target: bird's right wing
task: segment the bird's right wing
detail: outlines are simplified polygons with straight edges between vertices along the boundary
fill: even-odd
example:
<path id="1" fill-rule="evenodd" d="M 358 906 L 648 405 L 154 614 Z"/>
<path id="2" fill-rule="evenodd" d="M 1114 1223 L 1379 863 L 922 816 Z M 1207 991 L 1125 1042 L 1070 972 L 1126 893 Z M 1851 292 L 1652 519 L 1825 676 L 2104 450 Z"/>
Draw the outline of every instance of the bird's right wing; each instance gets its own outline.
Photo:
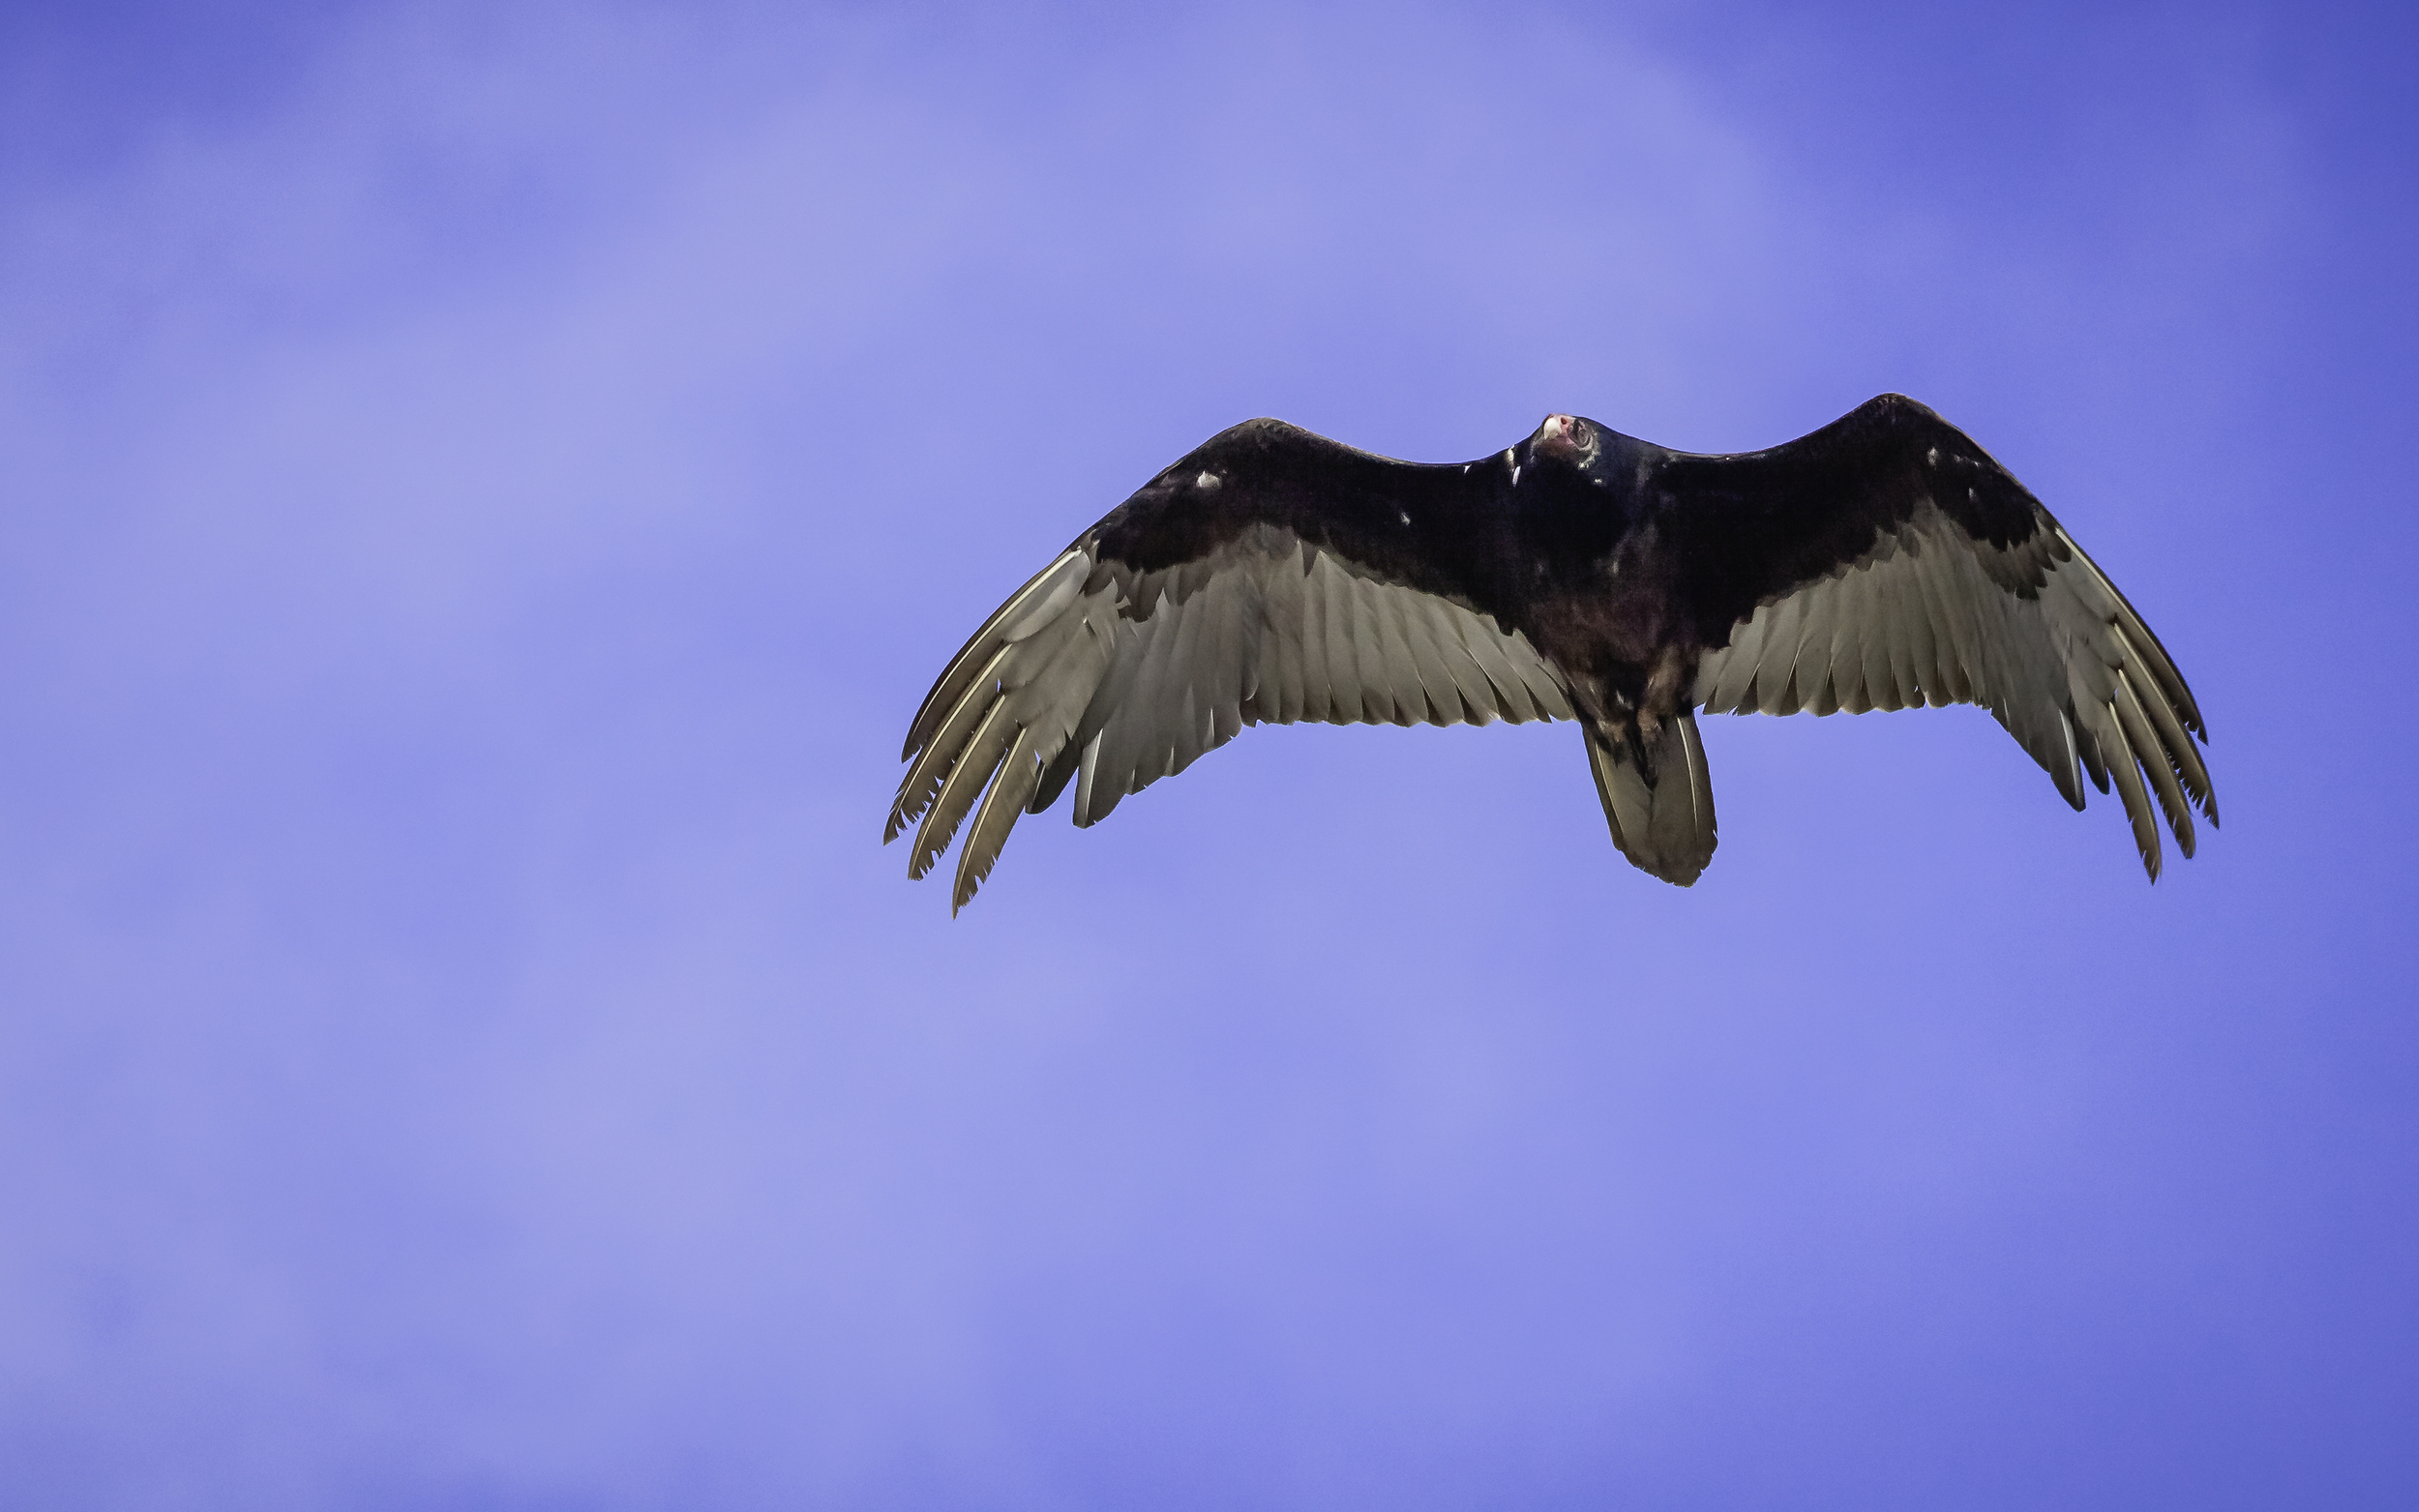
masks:
<path id="1" fill-rule="evenodd" d="M 1675 559 L 1690 563 L 1688 599 L 1705 620 L 1693 698 L 1709 712 L 1826 713 L 1969 701 L 1988 708 L 2079 811 L 2084 803 L 2077 763 L 2105 793 L 2114 781 L 2146 870 L 2155 880 L 2162 861 L 2154 795 L 2187 858 L 2195 851 L 2192 807 L 2218 821 L 2209 777 L 2192 737 L 2206 738 L 2198 708 L 2171 659 L 2123 595 L 2032 495 L 1959 431 L 1915 401 L 1886 395 L 1815 433 L 1764 453 L 1673 460 L 1668 472 L 1693 502 L 1669 521 Z"/>
<path id="2" fill-rule="evenodd" d="M 1183 768 L 1252 723 L 1451 724 L 1571 717 L 1563 682 L 1528 641 L 1478 608 L 1419 540 L 1448 542 L 1468 519 L 1449 468 L 1425 468 L 1376 459 L 1274 422 L 1256 422 L 1214 438 L 1094 527 L 994 613 L 944 670 L 911 726 L 904 755 L 911 763 L 887 820 L 885 842 L 919 819 L 910 875 L 926 874 L 971 813 L 973 824 L 960 856 L 952 906 L 963 906 L 988 875 L 1019 814 L 1043 810 L 1072 782 L 1078 826 L 1103 818 L 1124 795 Z"/>

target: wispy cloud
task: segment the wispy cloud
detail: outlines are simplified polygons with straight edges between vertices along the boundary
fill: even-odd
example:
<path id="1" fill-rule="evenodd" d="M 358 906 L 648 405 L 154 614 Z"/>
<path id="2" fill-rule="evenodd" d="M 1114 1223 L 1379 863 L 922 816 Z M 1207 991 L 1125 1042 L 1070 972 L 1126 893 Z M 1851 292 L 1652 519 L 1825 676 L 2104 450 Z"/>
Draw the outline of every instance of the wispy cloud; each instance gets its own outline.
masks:
<path id="1" fill-rule="evenodd" d="M 1210 429 L 1268 411 L 1406 456 L 1478 455 L 1567 405 L 1675 445 L 1761 445 L 1893 386 L 1935 400 L 2035 483 L 2124 580 L 2213 699 L 2228 792 L 2314 826 L 2345 811 L 2292 794 L 2293 737 L 2260 723 L 2243 668 L 2287 659 L 2239 607 L 2263 563 L 2198 522 L 2261 515 L 2223 441 L 2286 333 L 2259 300 L 2291 281 L 2300 219 L 2329 201 L 2315 129 L 2228 43 L 2112 102 L 2047 58 L 2053 19 L 2009 32 L 2049 82 L 2009 74 L 1981 37 L 1921 99 L 1990 116 L 1935 144 L 1876 101 L 1957 37 L 1864 57 L 1842 33 L 1521 11 L 843 12 L 368 8 L 261 54 L 261 79 L 84 133 L 70 167 L 9 157 L 0 248 L 0 1477 L 52 1505 L 1525 1504 L 1816 1486 L 1869 1505 L 1963 1480 L 1940 1444 L 2005 1470 L 2006 1505 L 2070 1482 L 2024 1467 L 2061 1435 L 2111 1464 L 2185 1440 L 2260 1410 L 2233 1372 L 2302 1372 L 2332 1321 L 2209 1346 L 2190 1381 L 2157 1362 L 2274 1293 L 2253 1262 L 2171 1290 L 2178 1258 L 2234 1248 L 2300 1277 L 2322 1260 L 2244 1206 L 2337 1168 L 2314 1043 L 2264 1013 L 2317 938 L 2362 982 L 2397 958 L 2374 890 L 2280 898 L 2260 870 L 2308 854 L 2256 820 L 2148 895 L 2107 812 L 2075 819 L 1982 715 L 1721 727 L 1722 860 L 1694 893 L 1648 890 L 1611 857 L 1568 731 L 1263 731 L 1083 836 L 1034 817 L 961 921 L 874 843 L 901 721 L 964 631 L 1049 551 Z M 2319 611 L 2324 584 L 2267 582 L 2261 625 Z M 2210 1092 L 2265 1064 L 2292 1090 L 2226 1107 Z M 2339 1260 L 2368 1288 L 2399 1275 L 2368 1230 Z M 2089 57 L 2153 52 L 2177 27 L 2144 20 Z M 2362 1034 L 2349 985 L 2298 1006 Z"/>

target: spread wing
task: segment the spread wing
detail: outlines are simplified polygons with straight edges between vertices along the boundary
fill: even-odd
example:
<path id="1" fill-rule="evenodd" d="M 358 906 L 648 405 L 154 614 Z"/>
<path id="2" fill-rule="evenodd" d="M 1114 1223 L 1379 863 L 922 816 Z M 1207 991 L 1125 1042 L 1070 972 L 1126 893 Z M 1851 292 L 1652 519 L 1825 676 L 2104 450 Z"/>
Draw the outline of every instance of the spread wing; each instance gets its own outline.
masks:
<path id="1" fill-rule="evenodd" d="M 2078 763 L 2104 794 L 2114 781 L 2150 876 L 2162 867 L 2153 794 L 2187 858 L 2195 852 L 2192 807 L 2218 822 L 2208 773 L 2194 744 L 2207 737 L 2198 708 L 2171 659 L 2127 600 L 2040 503 L 1970 439 L 1915 400 L 1885 395 L 1814 433 L 1766 452 L 1725 457 L 1673 456 L 1661 465 L 1661 537 L 1702 646 L 1692 696 L 1709 712 L 1818 713 L 1970 701 L 1987 707 L 2079 811 L 2084 805 Z"/>
<path id="2" fill-rule="evenodd" d="M 1096 822 L 1120 800 L 1259 723 L 1477 723 L 1571 717 L 1561 676 L 1493 610 L 1506 556 L 1500 517 L 1471 468 L 1408 464 L 1361 453 L 1274 420 L 1236 426 L 1181 460 L 1080 538 L 999 609 L 947 666 L 911 724 L 903 757 L 911 763 L 888 815 L 885 843 L 915 822 L 910 875 L 928 873 L 971 812 L 973 821 L 958 866 L 952 907 L 963 906 L 989 873 L 1019 814 L 1046 809 L 1072 781 L 1076 824 Z"/>

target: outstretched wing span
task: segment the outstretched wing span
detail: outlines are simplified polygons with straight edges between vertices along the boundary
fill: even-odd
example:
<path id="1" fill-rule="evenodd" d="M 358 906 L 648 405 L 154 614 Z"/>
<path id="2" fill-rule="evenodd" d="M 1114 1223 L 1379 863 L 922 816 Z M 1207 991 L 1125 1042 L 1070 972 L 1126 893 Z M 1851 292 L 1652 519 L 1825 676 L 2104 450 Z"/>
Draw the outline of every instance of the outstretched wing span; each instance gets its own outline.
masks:
<path id="1" fill-rule="evenodd" d="M 942 672 L 911 725 L 904 755 L 911 763 L 889 813 L 885 842 L 920 819 L 909 870 L 923 876 L 971 813 L 952 902 L 962 907 L 988 875 L 1019 814 L 1044 810 L 1073 781 L 1075 823 L 1094 823 L 1120 800 L 1259 723 L 1482 723 L 1571 717 L 1563 681 L 1523 637 L 1485 611 L 1501 513 L 1483 508 L 1466 468 L 1409 464 L 1361 453 L 1279 422 L 1261 419 L 1227 430 L 1177 463 L 1076 541 L 988 619 Z"/>
<path id="2" fill-rule="evenodd" d="M 2171 659 L 2130 604 L 2041 504 L 1969 438 L 1915 400 L 1883 396 L 1818 431 L 1769 451 L 1722 457 L 1672 456 L 1658 471 L 1660 543 L 1704 646 L 1691 696 L 1708 712 L 1827 713 L 1965 701 L 1986 706 L 2079 811 L 2084 805 L 2078 763 L 2104 794 L 2114 781 L 2150 876 L 2162 868 L 2153 794 L 2187 858 L 2195 852 L 2192 808 L 2218 823 L 2208 774 L 2194 742 L 2207 737 L 2197 706 Z"/>

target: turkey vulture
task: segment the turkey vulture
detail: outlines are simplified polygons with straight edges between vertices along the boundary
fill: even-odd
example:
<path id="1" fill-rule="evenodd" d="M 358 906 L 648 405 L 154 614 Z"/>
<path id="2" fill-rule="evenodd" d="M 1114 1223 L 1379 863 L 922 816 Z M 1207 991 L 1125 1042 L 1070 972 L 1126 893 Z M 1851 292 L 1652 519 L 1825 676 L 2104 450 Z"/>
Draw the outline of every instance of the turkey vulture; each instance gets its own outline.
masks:
<path id="1" fill-rule="evenodd" d="M 911 725 L 884 843 L 919 819 L 909 875 L 923 876 L 972 813 L 955 877 L 953 913 L 987 877 L 1019 814 L 1047 809 L 1072 781 L 1079 827 L 1254 724 L 1576 720 L 1615 844 L 1635 867 L 1683 887 L 1699 877 L 1717 841 L 1697 712 L 1828 713 L 1967 701 L 1986 707 L 2080 810 L 2079 766 L 2105 794 L 2113 780 L 2150 878 L 2162 868 L 2153 794 L 2186 857 L 2195 848 L 2192 807 L 2217 824 L 2197 706 L 2172 661 L 2133 607 L 2029 491 L 1964 434 L 1916 400 L 1885 394 L 1798 441 L 1730 456 L 1673 452 L 1571 415 L 1553 415 L 1520 444 L 1469 464 L 1413 464 L 1361 452 L 1271 418 L 1228 429 L 1165 470 L 1081 536 L 988 618 L 943 670 Z"/>

